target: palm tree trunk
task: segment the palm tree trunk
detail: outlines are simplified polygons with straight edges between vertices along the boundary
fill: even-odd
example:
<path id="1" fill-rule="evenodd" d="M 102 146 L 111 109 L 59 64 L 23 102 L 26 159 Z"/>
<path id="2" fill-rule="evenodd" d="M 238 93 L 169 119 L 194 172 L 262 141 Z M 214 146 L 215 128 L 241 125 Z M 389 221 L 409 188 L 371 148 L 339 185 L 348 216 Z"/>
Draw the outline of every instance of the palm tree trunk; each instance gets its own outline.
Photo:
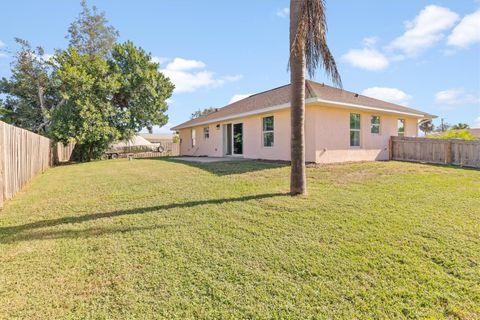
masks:
<path id="1" fill-rule="evenodd" d="M 295 41 L 303 41 L 303 39 L 295 39 L 299 22 L 303 0 L 291 0 L 290 5 L 290 60 L 291 82 L 291 174 L 290 193 L 293 195 L 301 195 L 307 193 L 306 183 L 305 162 L 305 139 L 304 135 L 305 101 L 305 59 L 304 50 L 298 50 L 304 46 L 304 43 L 299 47 L 293 45 Z"/>

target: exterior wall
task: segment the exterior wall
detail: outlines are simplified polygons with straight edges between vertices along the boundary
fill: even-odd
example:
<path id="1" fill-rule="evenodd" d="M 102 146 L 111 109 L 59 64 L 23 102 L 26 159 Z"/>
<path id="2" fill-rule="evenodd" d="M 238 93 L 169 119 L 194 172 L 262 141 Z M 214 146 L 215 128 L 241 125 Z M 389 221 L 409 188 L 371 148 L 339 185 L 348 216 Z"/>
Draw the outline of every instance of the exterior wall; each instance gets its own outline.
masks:
<path id="1" fill-rule="evenodd" d="M 316 137 L 315 158 L 315 163 L 327 163 L 359 161 L 388 160 L 388 151 L 389 137 L 397 135 L 397 119 L 405 119 L 405 136 L 412 137 L 417 137 L 417 120 L 418 119 L 378 112 L 370 112 L 321 106 L 313 107 L 316 111 L 317 124 L 315 133 Z M 350 113 L 360 113 L 360 147 L 350 147 Z M 370 120 L 373 115 L 380 116 L 380 134 L 372 134 L 370 130 Z"/>
<path id="2" fill-rule="evenodd" d="M 217 129 L 215 124 L 207 124 L 209 125 L 199 126 L 192 128 L 182 129 L 179 131 L 180 143 L 180 155 L 199 156 L 204 156 L 219 157 L 223 156 L 222 128 Z M 193 128 L 196 130 L 196 144 L 194 148 L 192 145 L 191 132 Z M 209 139 L 204 138 L 203 128 L 209 127 L 210 135 Z"/>
<path id="3" fill-rule="evenodd" d="M 181 140 L 180 147 L 180 154 L 191 156 L 204 156 L 221 157 L 225 155 L 223 143 L 223 138 L 224 124 L 232 123 L 243 123 L 243 157 L 253 159 L 278 160 L 283 160 L 288 161 L 290 157 L 290 114 L 289 110 L 283 110 L 273 113 L 261 114 L 231 121 L 209 124 L 210 132 L 210 139 L 204 139 L 203 134 L 203 128 L 208 125 L 194 127 L 196 131 L 196 146 L 192 148 L 191 132 L 192 128 L 182 129 L 178 132 Z M 262 121 L 263 117 L 274 115 L 274 147 L 264 147 L 262 138 L 263 134 Z M 216 128 L 219 124 L 219 129 Z"/>
<path id="4" fill-rule="evenodd" d="M 417 119 L 385 113 L 376 113 L 323 106 L 319 105 L 306 107 L 305 128 L 306 162 L 327 163 L 354 161 L 388 160 L 388 138 L 397 135 L 397 119 L 405 119 L 405 136 L 412 137 L 417 136 Z M 272 112 L 229 121 L 194 127 L 196 131 L 196 146 L 192 148 L 191 132 L 192 128 L 180 129 L 180 155 L 221 157 L 225 155 L 223 139 L 224 124 L 243 122 L 243 157 L 251 159 L 280 160 L 290 161 L 290 109 Z M 361 122 L 360 147 L 350 147 L 350 112 L 361 113 Z M 274 116 L 274 147 L 263 147 L 262 118 L 267 116 Z M 370 119 L 372 115 L 380 116 L 380 134 L 370 134 Z M 203 129 L 207 125 L 210 129 L 210 139 L 204 139 Z"/>

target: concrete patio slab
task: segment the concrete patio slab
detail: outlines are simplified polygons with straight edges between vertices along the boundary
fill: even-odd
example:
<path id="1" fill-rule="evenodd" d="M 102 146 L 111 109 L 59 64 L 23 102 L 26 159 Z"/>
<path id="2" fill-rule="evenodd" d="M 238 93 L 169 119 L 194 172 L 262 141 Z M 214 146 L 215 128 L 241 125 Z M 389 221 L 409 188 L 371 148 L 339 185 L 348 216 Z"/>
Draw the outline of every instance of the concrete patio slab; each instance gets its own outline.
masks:
<path id="1" fill-rule="evenodd" d="M 243 161 L 247 159 L 236 157 L 177 157 L 171 159 L 176 160 L 184 161 L 188 162 L 205 163 L 225 162 L 230 161 Z"/>

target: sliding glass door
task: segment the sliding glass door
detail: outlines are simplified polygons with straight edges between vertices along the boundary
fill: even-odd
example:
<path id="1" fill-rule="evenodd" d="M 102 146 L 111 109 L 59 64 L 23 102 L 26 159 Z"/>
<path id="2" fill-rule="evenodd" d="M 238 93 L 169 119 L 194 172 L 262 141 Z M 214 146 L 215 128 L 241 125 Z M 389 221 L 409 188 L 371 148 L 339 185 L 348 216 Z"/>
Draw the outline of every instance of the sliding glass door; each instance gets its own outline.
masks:
<path id="1" fill-rule="evenodd" d="M 237 124 L 233 124 L 233 154 L 236 155 L 242 155 L 243 153 L 243 123 L 235 123 Z"/>

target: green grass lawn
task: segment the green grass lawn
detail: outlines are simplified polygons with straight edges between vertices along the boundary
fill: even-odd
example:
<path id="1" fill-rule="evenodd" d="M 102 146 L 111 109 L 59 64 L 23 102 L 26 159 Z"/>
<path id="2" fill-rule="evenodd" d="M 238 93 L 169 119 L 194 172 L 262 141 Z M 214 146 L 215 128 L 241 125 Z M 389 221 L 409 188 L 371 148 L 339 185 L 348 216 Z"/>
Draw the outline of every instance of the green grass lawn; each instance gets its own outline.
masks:
<path id="1" fill-rule="evenodd" d="M 114 160 L 53 168 L 36 179 L 0 211 L 0 318 L 52 319 L 56 318 L 107 319 L 130 318 L 205 319 L 311 319 L 315 318 L 366 319 L 422 318 L 435 319 L 480 319 L 480 171 L 447 167 L 395 162 L 382 162 L 312 167 L 308 169 L 309 195 L 306 199 L 288 197 L 289 166 L 249 161 L 195 165 L 159 159 L 145 160 Z"/>

